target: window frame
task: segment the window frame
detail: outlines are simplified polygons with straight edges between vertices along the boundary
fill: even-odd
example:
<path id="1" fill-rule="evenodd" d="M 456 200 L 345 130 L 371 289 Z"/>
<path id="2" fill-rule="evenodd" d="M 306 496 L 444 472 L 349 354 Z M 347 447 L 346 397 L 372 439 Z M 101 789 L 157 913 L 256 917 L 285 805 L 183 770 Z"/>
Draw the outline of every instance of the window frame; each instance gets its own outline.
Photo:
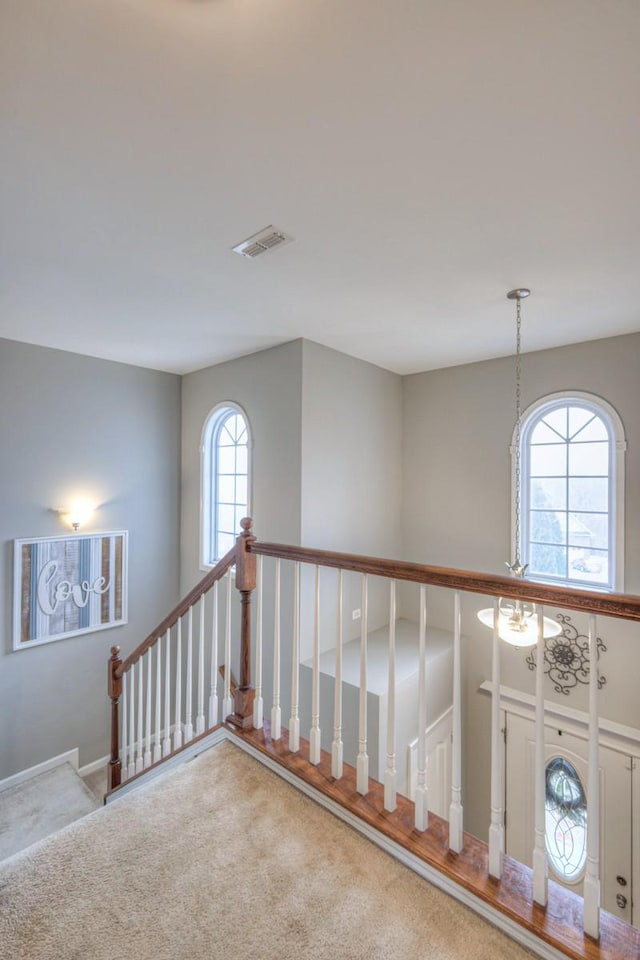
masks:
<path id="1" fill-rule="evenodd" d="M 228 418 L 233 415 L 239 415 L 243 418 L 247 433 L 247 515 L 251 517 L 252 501 L 253 459 L 253 438 L 250 421 L 244 408 L 235 401 L 226 400 L 217 404 L 210 411 L 205 419 L 201 434 L 200 455 L 200 514 L 199 547 L 200 570 L 207 571 L 212 569 L 221 558 L 217 557 L 218 455 L 218 441 L 222 427 Z"/>
<path id="2" fill-rule="evenodd" d="M 552 410 L 573 405 L 588 409 L 603 421 L 609 436 L 609 545 L 608 549 L 610 577 L 607 585 L 573 579 L 527 574 L 527 579 L 537 582 L 599 592 L 624 592 L 624 552 L 625 460 L 626 442 L 623 423 L 615 408 L 602 397 L 585 391 L 568 390 L 549 394 L 539 398 L 526 408 L 521 417 L 520 430 L 520 451 L 521 473 L 520 503 L 522 563 L 528 563 L 529 551 L 529 438 L 536 424 Z M 515 556 L 516 497 L 516 426 L 514 426 L 510 447 L 511 459 L 511 534 L 512 556 Z"/>

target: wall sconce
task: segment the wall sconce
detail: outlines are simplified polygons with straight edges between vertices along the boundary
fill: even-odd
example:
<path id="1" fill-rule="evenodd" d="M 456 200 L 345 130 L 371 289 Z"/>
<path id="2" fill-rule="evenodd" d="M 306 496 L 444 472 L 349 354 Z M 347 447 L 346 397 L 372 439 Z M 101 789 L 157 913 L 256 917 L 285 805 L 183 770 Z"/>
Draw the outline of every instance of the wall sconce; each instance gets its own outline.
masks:
<path id="1" fill-rule="evenodd" d="M 78 499 L 71 502 L 70 507 L 59 508 L 57 512 L 67 521 L 76 533 L 81 525 L 86 525 L 95 509 L 94 504 L 88 500 L 84 499 Z"/>

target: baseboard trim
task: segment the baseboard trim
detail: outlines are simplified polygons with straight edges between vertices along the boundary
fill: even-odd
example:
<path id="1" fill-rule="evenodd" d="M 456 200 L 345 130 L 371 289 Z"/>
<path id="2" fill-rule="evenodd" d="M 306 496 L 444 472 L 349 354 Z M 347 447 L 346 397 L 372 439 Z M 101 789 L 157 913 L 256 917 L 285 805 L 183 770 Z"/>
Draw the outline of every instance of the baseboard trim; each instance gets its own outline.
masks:
<path id="1" fill-rule="evenodd" d="M 109 762 L 110 758 L 109 754 L 94 761 L 79 768 L 77 772 L 80 777 L 84 777 L 96 772 L 101 769 L 106 767 Z"/>
<path id="2" fill-rule="evenodd" d="M 65 763 L 70 763 L 73 768 L 78 772 L 79 764 L 79 751 L 77 747 L 71 750 L 42 762 L 19 772 L 0 781 L 0 792 L 24 782 L 38 775 L 46 772 Z"/>

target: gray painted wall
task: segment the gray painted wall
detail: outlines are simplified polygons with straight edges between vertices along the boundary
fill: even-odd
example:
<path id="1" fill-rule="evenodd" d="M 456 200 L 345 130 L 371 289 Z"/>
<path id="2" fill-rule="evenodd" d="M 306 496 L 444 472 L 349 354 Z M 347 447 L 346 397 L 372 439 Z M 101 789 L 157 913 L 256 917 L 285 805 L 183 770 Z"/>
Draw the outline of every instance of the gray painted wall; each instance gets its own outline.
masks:
<path id="1" fill-rule="evenodd" d="M 234 401 L 245 410 L 251 425 L 253 441 L 253 487 L 252 508 L 257 534 L 261 539 L 381 555 L 397 555 L 400 545 L 402 379 L 393 373 L 307 341 L 299 340 L 187 375 L 182 380 L 182 589 L 187 590 L 199 578 L 200 450 L 203 426 L 212 408 L 225 401 Z"/>
<path id="2" fill-rule="evenodd" d="M 302 537 L 305 545 L 382 556 L 397 556 L 400 546 L 402 443 L 402 378 L 392 372 L 305 340 L 303 347 L 302 491 Z"/>
<path id="3" fill-rule="evenodd" d="M 392 372 L 308 341 L 303 342 L 302 503 L 302 541 L 306 546 L 383 557 L 401 557 L 402 437 L 402 378 Z M 369 629 L 373 630 L 388 622 L 388 586 L 370 577 L 369 592 Z M 347 638 L 358 635 L 361 625 L 348 619 L 351 611 L 361 607 L 361 577 L 345 574 L 344 592 Z M 335 590 L 328 574 L 323 609 L 322 649 L 335 646 Z M 307 645 L 303 644 L 303 658 L 312 654 Z"/>
<path id="4" fill-rule="evenodd" d="M 181 589 L 184 594 L 204 575 L 199 562 L 200 484 L 200 451 L 203 426 L 211 410 L 224 401 L 233 401 L 243 408 L 250 422 L 253 444 L 253 472 L 252 511 L 259 539 L 296 544 L 300 543 L 302 341 L 298 340 L 287 344 L 195 372 L 182 377 L 182 517 L 181 540 Z"/>
<path id="5" fill-rule="evenodd" d="M 223 401 L 233 401 L 243 407 L 250 424 L 252 439 L 252 468 L 253 476 L 251 512 L 254 518 L 256 535 L 263 540 L 294 544 L 300 543 L 302 368 L 302 341 L 298 340 L 277 347 L 195 372 L 184 377 L 182 388 L 182 498 L 181 585 L 183 595 L 205 574 L 199 563 L 200 548 L 199 543 L 201 466 L 200 453 L 202 430 L 211 410 Z M 265 693 L 272 690 L 273 608 L 273 562 L 266 559 L 264 581 L 264 673 L 265 707 L 272 705 Z M 292 610 L 291 573 L 285 569 L 282 584 L 283 610 Z M 239 653 L 235 643 L 231 669 L 238 677 Z M 236 590 L 231 604 L 236 624 L 238 616 L 238 595 Z M 290 668 L 290 661 L 283 656 L 283 679 Z M 283 652 L 290 648 L 291 639 L 283 636 Z M 253 629 L 255 641 L 255 604 L 253 605 Z M 218 693 L 222 697 L 222 681 L 218 679 Z M 225 662 L 221 646 L 219 663 Z"/>
<path id="6" fill-rule="evenodd" d="M 0 340 L 0 541 L 0 581 L 2 585 L 2 643 L 0 651 L 0 699 L 3 721 L 0 742 L 0 779 L 78 746 L 82 765 L 108 753 L 108 702 L 106 694 L 106 666 L 110 645 L 117 644 L 127 653 L 154 627 L 178 598 L 180 377 L 6 340 Z M 68 504 L 71 497 L 84 491 L 102 505 L 83 532 L 116 529 L 129 529 L 129 623 L 125 626 L 72 638 L 12 653 L 12 540 L 16 538 L 61 535 L 71 532 L 51 509 Z"/>
<path id="7" fill-rule="evenodd" d="M 397 555 L 400 543 L 401 446 L 402 378 L 372 365 L 306 341 L 300 340 L 191 374 L 183 377 L 182 508 L 181 588 L 184 593 L 204 574 L 199 566 L 200 452 L 202 429 L 209 412 L 222 401 L 234 400 L 245 410 L 251 425 L 253 441 L 253 512 L 256 532 L 261 539 L 380 555 Z M 282 707 L 286 725 L 290 700 L 292 577 L 290 565 L 282 564 Z M 273 623 L 273 561 L 264 561 L 264 677 L 265 707 L 271 706 Z M 312 597 L 313 571 L 305 568 L 302 579 L 303 612 L 301 638 L 301 657 L 310 656 L 313 632 Z M 335 645 L 335 613 L 332 571 L 323 571 L 322 647 Z M 360 605 L 360 577 L 345 584 L 345 609 Z M 372 625 L 385 621 L 386 609 L 376 602 L 376 584 L 371 587 Z"/>
<path id="8" fill-rule="evenodd" d="M 510 437 L 513 426 L 514 360 L 507 358 L 409 376 L 404 379 L 404 552 L 406 559 L 439 565 L 504 573 L 504 561 L 510 558 Z M 523 406 L 554 391 L 577 389 L 594 393 L 611 402 L 623 419 L 628 445 L 626 460 L 626 538 L 625 591 L 638 594 L 640 584 L 640 333 L 524 355 L 522 378 Z M 466 719 L 466 827 L 481 838 L 486 836 L 489 814 L 489 701 L 476 691 L 483 680 L 490 678 L 491 636 L 476 622 L 475 611 L 489 603 L 468 594 L 464 599 Z M 600 618 L 599 631 L 609 646 L 600 666 L 609 681 L 600 694 L 603 717 L 640 728 L 640 712 L 636 680 L 640 663 L 637 628 Z M 527 669 L 523 653 L 502 646 L 503 683 L 533 693 L 534 674 Z M 431 618 L 437 625 L 450 628 L 452 599 L 442 591 L 433 591 Z M 586 688 L 568 697 L 559 697 L 547 680 L 545 697 L 559 699 L 578 709 L 586 709 Z M 586 625 L 577 613 L 573 621 L 583 630 Z"/>
<path id="9" fill-rule="evenodd" d="M 0 694 L 11 729 L 1 737 L 0 778 L 77 745 L 84 764 L 106 753 L 107 706 L 103 665 L 112 642 L 128 650 L 164 616 L 174 601 L 203 575 L 199 565 L 200 442 L 203 424 L 213 406 L 230 399 L 244 407 L 252 426 L 254 478 L 252 510 L 260 538 L 501 573 L 510 552 L 510 479 L 509 440 L 513 422 L 513 362 L 505 359 L 402 377 L 312 343 L 297 341 L 180 378 L 9 341 L 0 341 L 0 427 L 3 455 L 0 471 L 4 642 Z M 59 534 L 65 530 L 50 507 L 63 505 L 79 487 L 86 487 L 103 505 L 89 529 L 130 529 L 130 625 L 11 654 L 11 541 L 17 537 Z M 626 470 L 626 591 L 640 591 L 640 334 L 525 355 L 523 363 L 523 403 L 560 389 L 581 389 L 604 396 L 621 414 L 628 442 Z M 467 758 L 466 763 L 466 826 L 480 836 L 486 835 L 489 766 L 488 755 L 489 703 L 477 690 L 490 671 L 490 638 L 474 618 L 481 600 L 464 599 Z M 609 681 L 601 695 L 604 717 L 640 727 L 635 684 L 638 662 L 636 629 L 601 621 L 600 630 L 609 647 L 601 666 Z M 520 653 L 503 648 L 503 682 L 532 692 L 534 679 Z M 332 571 L 323 572 L 322 648 L 331 647 L 335 639 Z M 450 597 L 445 591 L 431 592 L 430 623 L 451 627 Z M 372 628 L 386 622 L 386 586 L 371 582 Z M 265 692 L 271 685 L 269 665 L 274 606 L 265 598 Z M 399 614 L 416 620 L 417 599 L 411 591 L 399 591 Z M 288 658 L 283 654 L 283 723 L 288 717 Z M 346 589 L 345 610 L 359 605 L 359 581 Z M 291 575 L 283 571 L 283 609 L 290 609 Z M 578 710 L 587 706 L 583 690 L 569 700 Z M 302 655 L 310 655 L 311 624 L 307 624 Z"/>

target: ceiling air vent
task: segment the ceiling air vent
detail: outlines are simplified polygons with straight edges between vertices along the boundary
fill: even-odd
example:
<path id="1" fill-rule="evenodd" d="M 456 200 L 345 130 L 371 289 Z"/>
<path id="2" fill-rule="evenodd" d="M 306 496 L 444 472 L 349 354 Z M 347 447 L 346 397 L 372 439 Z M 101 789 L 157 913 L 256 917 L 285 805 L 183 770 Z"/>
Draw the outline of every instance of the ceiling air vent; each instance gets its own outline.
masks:
<path id="1" fill-rule="evenodd" d="M 278 247 L 291 242 L 294 239 L 290 236 L 270 225 L 232 248 L 237 253 L 244 257 L 253 259 Z"/>

